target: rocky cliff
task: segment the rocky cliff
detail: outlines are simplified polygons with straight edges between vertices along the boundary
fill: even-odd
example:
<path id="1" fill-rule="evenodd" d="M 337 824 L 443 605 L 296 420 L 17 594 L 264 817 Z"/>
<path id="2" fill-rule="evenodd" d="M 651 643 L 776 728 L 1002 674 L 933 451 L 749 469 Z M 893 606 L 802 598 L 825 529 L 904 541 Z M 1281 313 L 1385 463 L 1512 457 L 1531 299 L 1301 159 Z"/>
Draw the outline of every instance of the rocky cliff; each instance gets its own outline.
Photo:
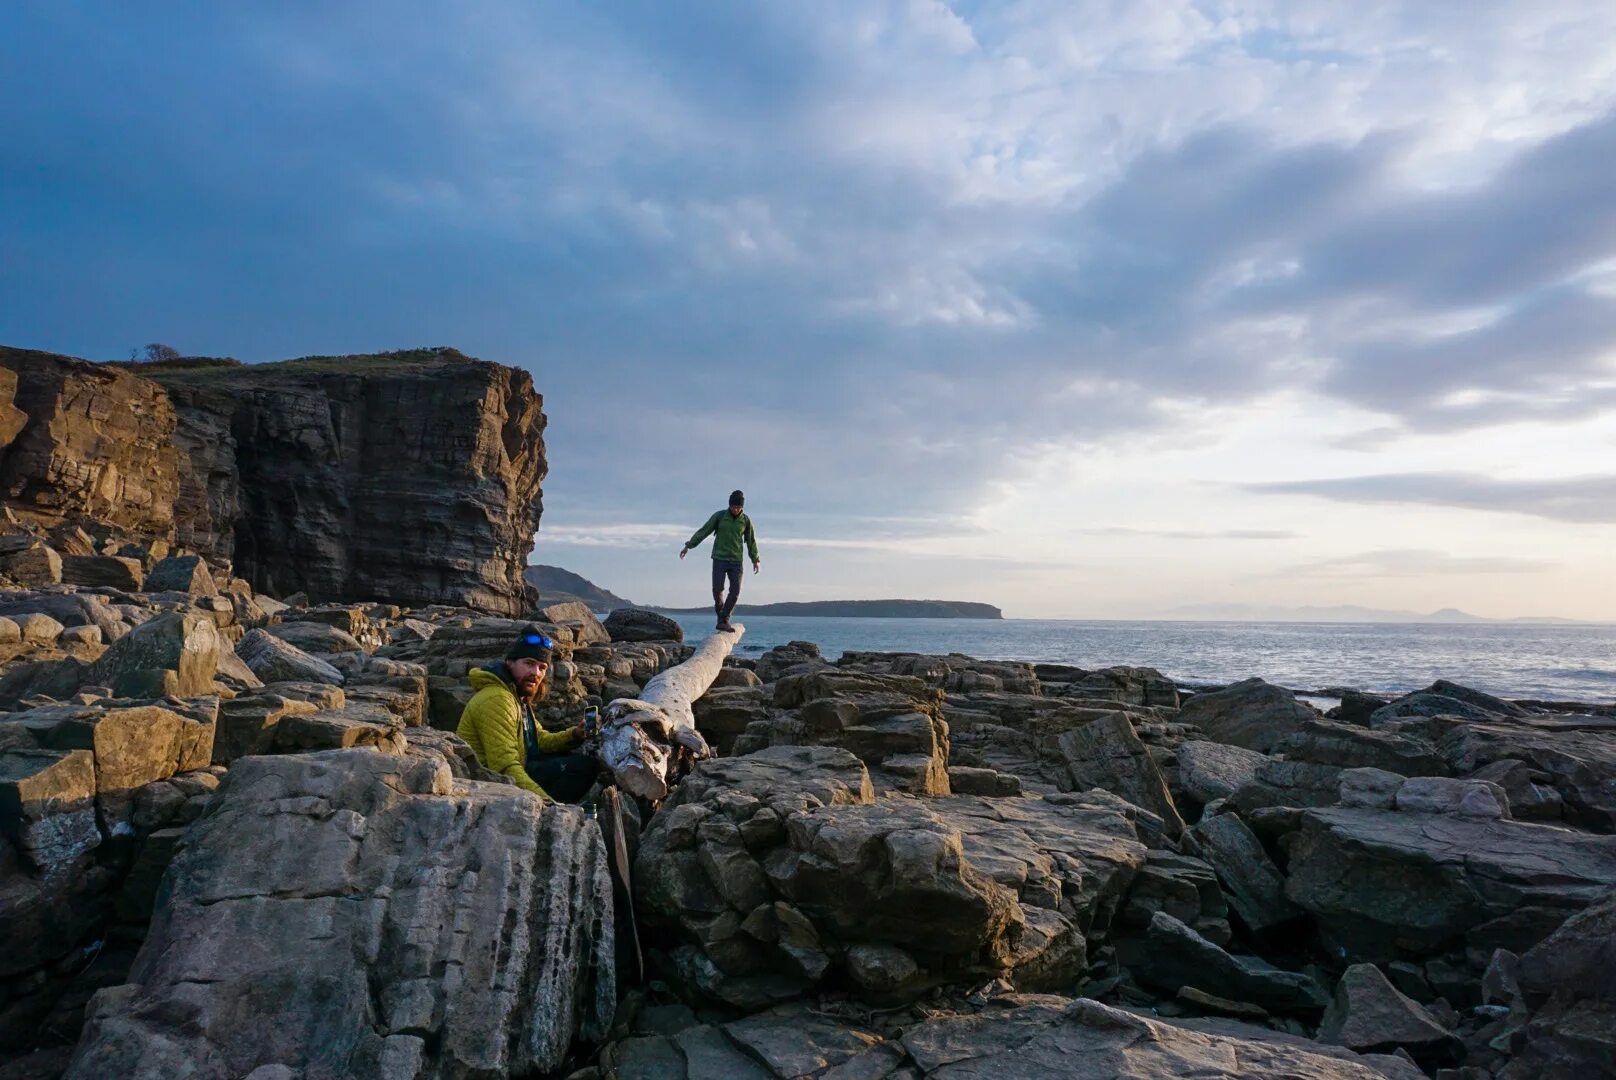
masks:
<path id="1" fill-rule="evenodd" d="M 386 598 L 410 604 L 450 603 L 503 614 L 522 614 L 533 602 L 521 575 L 541 510 L 541 484 L 546 473 L 542 403 L 527 373 L 441 349 L 364 356 L 318 357 L 261 366 L 215 361 L 117 366 L 22 350 L 0 348 L 0 440 L 0 473 L 5 501 L 21 517 L 45 527 L 85 529 L 90 542 L 161 540 L 201 554 L 274 596 L 304 591 L 313 601 Z"/>

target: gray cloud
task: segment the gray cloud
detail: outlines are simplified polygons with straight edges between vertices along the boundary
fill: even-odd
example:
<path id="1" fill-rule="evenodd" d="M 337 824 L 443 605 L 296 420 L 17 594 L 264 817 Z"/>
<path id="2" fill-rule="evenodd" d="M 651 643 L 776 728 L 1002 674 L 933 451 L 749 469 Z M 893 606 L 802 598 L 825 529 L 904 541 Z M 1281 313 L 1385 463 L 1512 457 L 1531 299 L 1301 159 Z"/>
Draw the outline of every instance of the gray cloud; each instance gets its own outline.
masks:
<path id="1" fill-rule="evenodd" d="M 1238 405 L 1283 389 L 1316 390 L 1385 414 L 1392 430 L 1447 431 L 1527 417 L 1578 417 L 1616 408 L 1609 382 L 1616 313 L 1586 272 L 1616 255 L 1616 188 L 1604 182 L 1616 135 L 1603 58 L 1563 31 L 1585 8 L 1542 6 L 1529 36 L 1501 14 L 1431 14 L 1157 19 L 1125 11 L 1100 20 L 1060 4 L 952 11 L 939 5 L 713 4 L 691 11 L 648 2 L 566 6 L 357 4 L 319 11 L 292 6 L 178 17 L 51 5 L 7 12 L 0 114 L 0 340 L 107 358 L 150 340 L 251 360 L 442 342 L 533 370 L 552 419 L 548 513 L 570 521 L 682 521 L 738 485 L 791 535 L 923 535 L 979 505 L 985 492 L 1041 451 L 1077 452 L 1192 424 L 1198 405 Z M 1441 81 L 1504 62 L 1543 75 L 1590 71 L 1580 112 L 1548 94 L 1540 123 L 1459 183 L 1431 183 L 1417 168 L 1456 112 L 1490 102 L 1491 87 Z M 1384 63 L 1384 41 L 1453 50 L 1451 64 Z M 1319 58 L 1338 66 L 1363 91 L 1320 90 Z"/>
<path id="2" fill-rule="evenodd" d="M 1416 578 L 1434 575 L 1457 575 L 1535 573 L 1554 568 L 1559 564 L 1552 561 L 1502 556 L 1458 556 L 1445 552 L 1427 549 L 1385 549 L 1356 554 L 1306 561 L 1277 571 L 1271 576 L 1284 577 L 1355 578 Z"/>
<path id="3" fill-rule="evenodd" d="M 1604 524 L 1616 523 L 1616 476 L 1590 476 L 1561 479 L 1531 480 L 1500 479 L 1465 473 L 1403 473 L 1295 481 L 1243 484 L 1244 490 L 1262 494 L 1313 496 L 1346 503 L 1427 505 L 1530 515 L 1563 522 Z"/>
<path id="4" fill-rule="evenodd" d="M 1087 535 L 1131 537 L 1154 537 L 1178 540 L 1271 540 L 1294 539 L 1300 535 L 1294 532 L 1278 530 L 1242 529 L 1220 530 L 1181 530 L 1147 529 L 1114 526 L 1108 527 L 1087 528 L 1079 531 Z"/>

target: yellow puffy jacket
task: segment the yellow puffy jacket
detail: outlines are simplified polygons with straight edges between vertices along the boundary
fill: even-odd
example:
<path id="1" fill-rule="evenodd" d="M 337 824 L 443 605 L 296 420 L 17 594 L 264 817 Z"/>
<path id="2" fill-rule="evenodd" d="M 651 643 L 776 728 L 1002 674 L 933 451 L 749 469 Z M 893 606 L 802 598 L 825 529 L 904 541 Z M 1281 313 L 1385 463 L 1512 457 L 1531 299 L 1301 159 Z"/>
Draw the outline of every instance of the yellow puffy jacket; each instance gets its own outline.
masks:
<path id="1" fill-rule="evenodd" d="M 476 692 L 464 709 L 456 732 L 470 747 L 478 760 L 484 767 L 509 777 L 520 787 L 549 801 L 550 797 L 525 771 L 527 734 L 540 752 L 561 752 L 572 748 L 579 740 L 575 729 L 559 732 L 549 732 L 538 726 L 530 711 L 520 706 L 513 686 L 504 679 L 500 669 L 479 668 L 469 671 L 468 679 Z"/>

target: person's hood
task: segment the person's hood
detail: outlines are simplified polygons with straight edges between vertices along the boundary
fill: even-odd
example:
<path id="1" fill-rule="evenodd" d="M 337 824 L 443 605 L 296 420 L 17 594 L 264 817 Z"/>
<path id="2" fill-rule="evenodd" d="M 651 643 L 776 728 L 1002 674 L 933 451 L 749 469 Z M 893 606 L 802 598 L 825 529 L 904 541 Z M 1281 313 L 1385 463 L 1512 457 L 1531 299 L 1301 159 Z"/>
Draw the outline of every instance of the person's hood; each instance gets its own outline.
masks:
<path id="1" fill-rule="evenodd" d="M 515 687 L 507 675 L 503 664 L 496 664 L 471 669 L 468 673 L 468 680 L 473 689 L 478 691 L 493 686 L 501 686 L 515 694 Z"/>

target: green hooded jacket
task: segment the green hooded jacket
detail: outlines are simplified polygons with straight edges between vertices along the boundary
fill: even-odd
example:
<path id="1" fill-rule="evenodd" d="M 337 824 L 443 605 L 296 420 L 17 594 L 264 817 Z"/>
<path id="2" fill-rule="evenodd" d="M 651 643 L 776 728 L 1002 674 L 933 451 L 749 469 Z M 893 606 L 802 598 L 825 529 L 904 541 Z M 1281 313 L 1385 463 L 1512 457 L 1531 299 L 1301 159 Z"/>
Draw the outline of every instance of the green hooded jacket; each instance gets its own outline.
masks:
<path id="1" fill-rule="evenodd" d="M 712 555 L 713 560 L 723 560 L 742 561 L 743 540 L 753 562 L 760 561 L 754 526 L 747 514 L 733 515 L 726 509 L 716 512 L 695 532 L 685 546 L 692 549 L 696 547 L 710 534 L 715 534 Z"/>
<path id="2" fill-rule="evenodd" d="M 479 762 L 486 768 L 511 778 L 520 787 L 550 801 L 550 797 L 525 771 L 525 744 L 531 741 L 541 753 L 561 752 L 572 748 L 579 740 L 575 729 L 559 732 L 548 732 L 538 725 L 531 711 L 518 702 L 514 686 L 492 668 L 475 668 L 468 673 L 468 680 L 476 692 L 463 710 L 456 732 L 469 745 Z"/>

